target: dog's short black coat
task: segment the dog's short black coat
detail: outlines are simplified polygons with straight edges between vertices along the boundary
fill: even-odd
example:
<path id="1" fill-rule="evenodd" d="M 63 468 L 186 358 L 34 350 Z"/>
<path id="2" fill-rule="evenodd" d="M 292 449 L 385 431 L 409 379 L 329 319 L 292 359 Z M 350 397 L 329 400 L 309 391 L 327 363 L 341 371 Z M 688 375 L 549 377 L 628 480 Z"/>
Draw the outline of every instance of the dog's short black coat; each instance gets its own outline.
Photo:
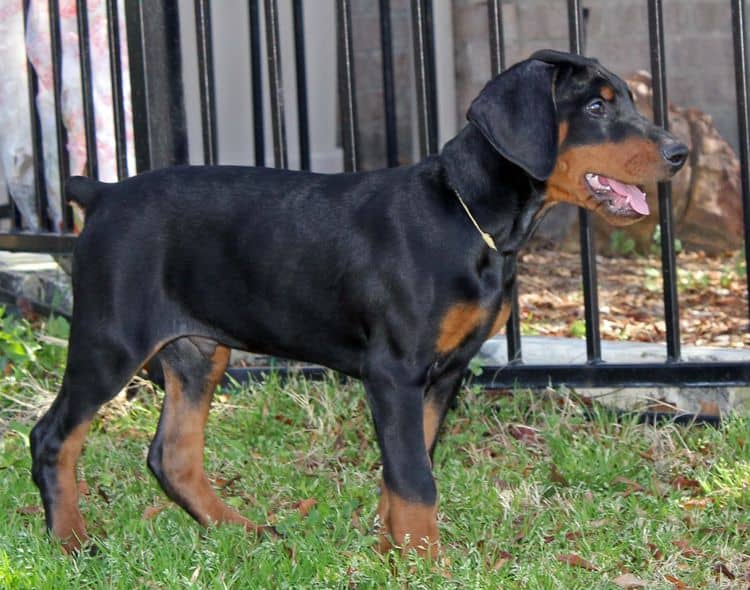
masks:
<path id="1" fill-rule="evenodd" d="M 212 491 L 202 467 L 203 430 L 213 390 L 228 364 L 228 346 L 317 363 L 364 380 L 383 458 L 383 483 L 379 509 L 382 549 L 394 542 L 434 554 L 438 538 L 435 515 L 437 494 L 431 471 L 431 456 L 440 425 L 469 362 L 484 340 L 504 324 L 515 273 L 512 260 L 549 204 L 566 200 L 597 211 L 615 223 L 629 223 L 643 216 L 622 200 L 592 189 L 584 177 L 590 172 L 633 184 L 667 178 L 683 165 L 687 148 L 637 114 L 625 83 L 590 59 L 544 50 L 490 81 L 468 111 L 469 124 L 438 153 L 413 166 L 362 173 L 329 175 L 246 167 L 180 167 L 149 172 L 112 185 L 73 177 L 67 187 L 69 198 L 86 210 L 86 225 L 75 246 L 73 277 L 75 304 L 64 383 L 56 401 L 32 431 L 33 478 L 42 493 L 47 524 L 71 551 L 87 537 L 78 505 L 75 468 L 89 422 L 102 404 L 113 397 L 149 359 L 158 359 L 164 371 L 166 395 L 158 430 L 149 453 L 149 465 L 167 494 L 203 523 L 237 522 L 254 531 L 263 530 L 223 504 Z M 459 199 L 498 246 L 495 251 L 486 244 Z"/>

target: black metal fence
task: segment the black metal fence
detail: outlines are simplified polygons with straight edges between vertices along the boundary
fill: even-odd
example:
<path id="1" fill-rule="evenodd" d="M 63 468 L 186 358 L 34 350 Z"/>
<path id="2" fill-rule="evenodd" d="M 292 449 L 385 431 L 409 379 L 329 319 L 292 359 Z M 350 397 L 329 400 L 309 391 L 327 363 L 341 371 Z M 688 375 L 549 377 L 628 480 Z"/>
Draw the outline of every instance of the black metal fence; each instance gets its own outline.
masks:
<path id="1" fill-rule="evenodd" d="M 658 190 L 667 358 L 665 363 L 621 364 L 602 361 L 594 238 L 589 211 L 579 210 L 579 222 L 586 332 L 587 361 L 579 365 L 531 365 L 523 363 L 517 292 L 506 331 L 509 365 L 502 367 L 487 367 L 477 381 L 486 387 L 505 387 L 518 383 L 535 387 L 557 382 L 580 386 L 681 384 L 686 385 L 743 385 L 750 382 L 750 362 L 682 362 L 670 184 L 661 183 Z M 123 88 L 117 0 L 106 0 L 118 177 L 157 167 L 188 162 L 187 131 L 183 95 L 192 90 L 183 87 L 180 71 L 181 56 L 178 3 L 168 0 L 124 0 L 135 148 L 135 170 L 127 170 L 123 106 Z M 262 45 L 265 37 L 274 167 L 287 167 L 289 156 L 282 91 L 279 9 L 275 0 L 253 0 L 248 1 L 251 79 L 255 165 L 266 165 Z M 419 152 L 422 156 L 438 151 L 436 75 L 433 4 L 431 0 L 411 0 L 414 71 Z M 63 233 L 54 232 L 47 215 L 39 117 L 35 102 L 37 78 L 29 64 L 28 75 L 37 208 L 43 231 L 31 232 L 21 229 L 19 213 L 11 206 L 11 230 L 0 235 L 0 249 L 60 253 L 70 251 L 74 240 L 70 210 L 64 205 Z M 339 116 L 345 171 L 358 170 L 360 160 L 350 0 L 336 0 Z M 206 163 L 218 163 L 217 115 L 210 0 L 194 0 L 203 156 Z M 746 260 L 750 260 L 750 120 L 744 0 L 726 0 L 731 3 L 737 97 Z M 308 92 L 315 92 L 315 86 L 307 82 L 302 0 L 292 0 L 294 52 L 297 100 L 299 160 L 302 170 L 310 167 Z M 386 148 L 388 165 L 398 163 L 398 151 L 390 0 L 379 0 Z M 76 0 L 88 174 L 97 177 L 96 137 L 86 0 Z M 661 125 L 668 125 L 662 0 L 647 0 L 655 121 Z M 60 107 L 62 89 L 59 9 L 57 0 L 49 0 L 60 184 L 69 173 L 65 131 Z M 502 72 L 506 64 L 501 0 L 487 0 L 492 75 Z M 567 0 L 570 51 L 582 53 L 582 8 L 580 0 Z M 262 374 L 268 369 L 243 369 L 236 377 Z M 321 373 L 320 368 L 303 369 L 310 377 Z"/>

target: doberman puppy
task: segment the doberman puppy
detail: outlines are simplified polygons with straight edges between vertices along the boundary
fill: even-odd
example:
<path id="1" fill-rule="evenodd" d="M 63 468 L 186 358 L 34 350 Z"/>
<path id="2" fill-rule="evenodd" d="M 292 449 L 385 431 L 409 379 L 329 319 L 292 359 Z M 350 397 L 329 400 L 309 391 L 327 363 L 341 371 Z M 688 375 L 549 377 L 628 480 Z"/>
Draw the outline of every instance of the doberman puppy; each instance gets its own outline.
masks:
<path id="1" fill-rule="evenodd" d="M 591 59 L 545 49 L 491 80 L 470 106 L 467 125 L 439 153 L 411 166 L 361 173 L 328 175 L 249 167 L 180 167 L 149 172 L 112 185 L 78 177 L 68 181 L 68 197 L 86 210 L 86 225 L 75 245 L 73 279 L 75 302 L 64 381 L 55 402 L 31 432 L 32 473 L 44 504 L 47 525 L 68 551 L 78 549 L 88 535 L 79 509 L 75 469 L 89 424 L 100 406 L 117 394 L 149 359 L 157 359 L 163 368 L 166 394 L 159 424 L 148 455 L 148 465 L 165 492 L 203 525 L 234 522 L 253 532 L 266 531 L 223 503 L 213 491 L 203 469 L 204 428 L 215 386 L 227 367 L 230 347 L 317 363 L 363 380 L 382 455 L 383 479 L 379 508 L 381 550 L 397 545 L 434 556 L 437 550 L 436 491 L 431 464 L 438 431 L 468 364 L 483 342 L 506 323 L 515 270 L 512 260 L 550 204 L 566 201 L 595 211 L 616 225 L 631 223 L 649 214 L 645 196 L 636 185 L 670 178 L 686 161 L 687 147 L 637 113 L 625 83 Z"/>

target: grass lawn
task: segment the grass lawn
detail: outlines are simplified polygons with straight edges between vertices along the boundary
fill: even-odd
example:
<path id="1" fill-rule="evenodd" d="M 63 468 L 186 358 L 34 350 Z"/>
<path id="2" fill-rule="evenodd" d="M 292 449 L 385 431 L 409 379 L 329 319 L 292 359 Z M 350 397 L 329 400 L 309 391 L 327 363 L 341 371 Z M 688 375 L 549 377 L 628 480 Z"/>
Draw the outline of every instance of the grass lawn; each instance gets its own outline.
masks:
<path id="1" fill-rule="evenodd" d="M 375 553 L 372 529 L 377 498 L 379 459 L 363 394 L 358 384 L 269 381 L 249 389 L 223 390 L 217 396 L 207 432 L 206 468 L 224 499 L 257 522 L 273 522 L 284 538 L 260 541 L 231 526 L 202 530 L 182 510 L 168 502 L 144 464 L 148 445 L 156 426 L 161 393 L 144 386 L 133 400 L 115 399 L 93 425 L 80 467 L 83 512 L 99 551 L 69 558 L 46 536 L 37 492 L 31 481 L 28 435 L 35 415 L 59 380 L 61 355 L 39 331 L 6 325 L 3 334 L 11 333 L 23 346 L 12 351 L 6 338 L 0 345 L 9 363 L 0 384 L 0 589 L 199 588 L 382 588 L 665 589 L 750 587 L 750 416 L 732 416 L 720 427 L 645 426 L 595 407 L 591 412 L 576 398 L 557 391 L 535 396 L 527 392 L 484 394 L 467 386 L 455 411 L 450 414 L 435 459 L 435 472 L 440 492 L 439 516 L 443 550 L 438 562 Z"/>

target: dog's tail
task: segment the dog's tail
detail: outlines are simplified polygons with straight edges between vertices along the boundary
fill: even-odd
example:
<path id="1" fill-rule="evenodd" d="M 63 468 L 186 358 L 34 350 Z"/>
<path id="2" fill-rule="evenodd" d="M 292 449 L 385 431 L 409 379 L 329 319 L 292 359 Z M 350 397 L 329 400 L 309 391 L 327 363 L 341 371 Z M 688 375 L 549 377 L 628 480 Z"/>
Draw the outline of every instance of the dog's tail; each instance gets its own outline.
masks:
<path id="1" fill-rule="evenodd" d="M 66 181 L 65 188 L 65 193 L 66 199 L 78 205 L 85 211 L 90 211 L 99 199 L 105 184 L 96 180 L 87 177 L 79 176 L 73 176 Z"/>

